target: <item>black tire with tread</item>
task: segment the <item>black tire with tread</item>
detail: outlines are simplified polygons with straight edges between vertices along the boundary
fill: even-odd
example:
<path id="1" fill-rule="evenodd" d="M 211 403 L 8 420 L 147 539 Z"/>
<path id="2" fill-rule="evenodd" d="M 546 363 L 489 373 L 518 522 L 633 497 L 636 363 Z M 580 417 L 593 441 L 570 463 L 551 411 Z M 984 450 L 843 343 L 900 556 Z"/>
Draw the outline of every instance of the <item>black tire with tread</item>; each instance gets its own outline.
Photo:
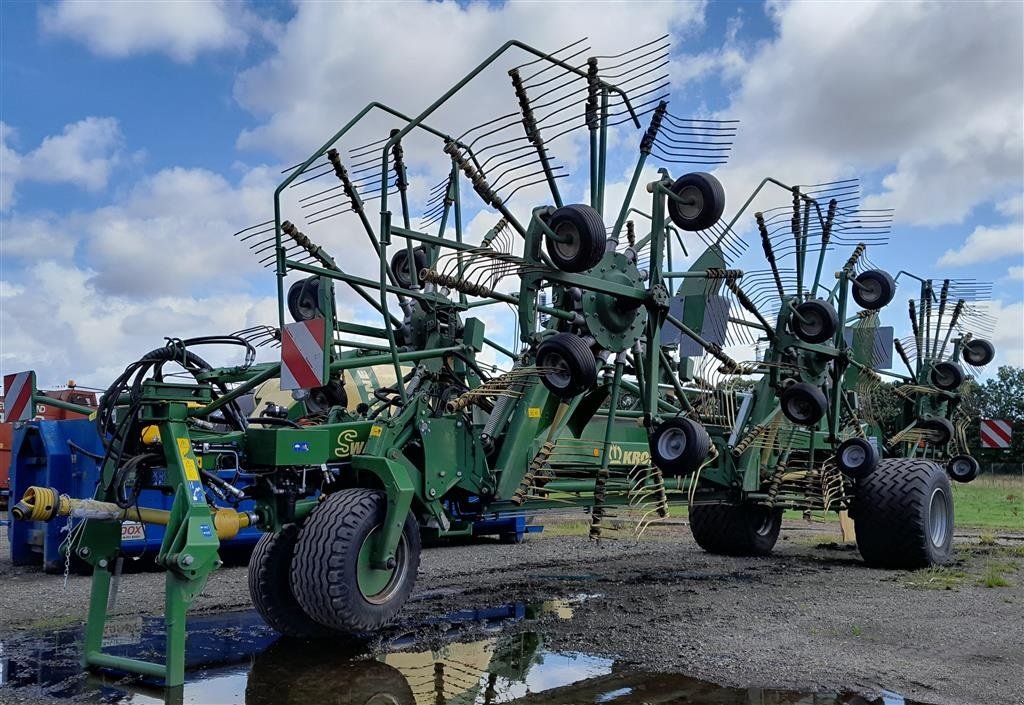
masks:
<path id="1" fill-rule="evenodd" d="M 289 582 L 289 572 L 299 531 L 298 524 L 287 524 L 277 534 L 265 533 L 257 543 L 249 560 L 248 577 L 249 590 L 254 607 L 267 624 L 283 635 L 303 639 L 319 638 L 330 635 L 332 631 L 308 617 L 294 597 Z"/>
<path id="2" fill-rule="evenodd" d="M 854 521 L 858 549 L 867 564 L 876 567 L 899 569 L 914 569 L 947 563 L 951 557 L 953 530 L 953 510 L 951 485 L 945 469 L 932 461 L 921 459 L 890 458 L 882 460 L 874 472 L 858 483 L 850 514 Z M 932 495 L 937 488 L 945 494 L 948 521 L 942 546 L 937 546 L 930 540 L 929 517 Z"/>
<path id="3" fill-rule="evenodd" d="M 405 581 L 390 600 L 383 604 L 372 604 L 365 599 L 358 585 L 358 554 L 366 537 L 383 522 L 386 506 L 384 494 L 380 491 L 365 489 L 346 489 L 330 494 L 311 514 L 300 531 L 290 572 L 290 583 L 292 591 L 305 613 L 319 623 L 341 632 L 360 633 L 380 628 L 394 619 L 408 598 L 415 582 L 419 564 L 421 543 L 419 529 L 412 514 L 406 517 L 403 533 L 406 543 Z"/>
<path id="4" fill-rule="evenodd" d="M 689 520 L 691 531 L 698 545 L 709 553 L 734 556 L 766 556 L 770 554 L 778 538 L 781 527 L 782 510 L 752 505 L 694 505 L 689 508 Z"/>

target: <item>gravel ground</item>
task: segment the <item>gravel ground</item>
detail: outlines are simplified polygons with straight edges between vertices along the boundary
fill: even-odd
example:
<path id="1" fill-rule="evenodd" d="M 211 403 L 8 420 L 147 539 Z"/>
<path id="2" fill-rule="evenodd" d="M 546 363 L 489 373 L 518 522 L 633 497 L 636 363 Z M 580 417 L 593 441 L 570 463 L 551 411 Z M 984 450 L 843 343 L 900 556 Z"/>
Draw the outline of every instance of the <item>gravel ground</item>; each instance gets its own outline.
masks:
<path id="1" fill-rule="evenodd" d="M 542 631 L 550 648 L 616 655 L 621 663 L 646 670 L 680 673 L 730 686 L 866 692 L 895 691 L 912 700 L 941 705 L 1021 705 L 1024 694 L 1024 533 L 999 533 L 996 546 L 974 534 L 957 534 L 957 563 L 946 570 L 916 572 L 872 570 L 863 566 L 853 546 L 834 543 L 826 528 L 787 523 L 774 555 L 763 559 L 714 557 L 699 550 L 683 525 L 661 526 L 637 542 L 627 530 L 614 533 L 619 538 L 595 543 L 581 537 L 531 537 L 523 546 L 490 543 L 432 548 L 424 552 L 416 590 L 402 617 L 404 633 L 413 628 L 417 639 L 430 647 L 453 637 L 435 622 L 427 626 L 423 619 L 460 610 L 585 595 L 568 621 L 549 616 L 506 625 L 505 631 Z M 46 576 L 35 569 L 13 568 L 0 553 L 0 636 L 8 653 L 16 653 L 21 636 L 83 619 L 90 579 L 72 575 L 65 589 L 59 576 Z M 219 612 L 249 608 L 245 567 L 218 570 L 194 605 L 194 612 Z M 163 576 L 157 572 L 124 576 L 116 614 L 159 614 L 162 610 Z M 1009 585 L 985 588 L 984 575 L 999 569 Z"/>

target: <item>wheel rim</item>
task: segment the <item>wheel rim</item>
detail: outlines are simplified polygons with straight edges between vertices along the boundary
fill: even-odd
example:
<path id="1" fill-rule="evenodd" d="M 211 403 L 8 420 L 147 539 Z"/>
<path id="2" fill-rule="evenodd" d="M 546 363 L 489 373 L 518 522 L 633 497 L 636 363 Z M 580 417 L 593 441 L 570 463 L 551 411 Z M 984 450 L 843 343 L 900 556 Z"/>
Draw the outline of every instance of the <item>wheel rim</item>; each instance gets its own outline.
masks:
<path id="1" fill-rule="evenodd" d="M 756 529 L 757 536 L 765 536 L 770 534 L 773 528 L 774 523 L 772 513 L 767 511 L 762 514 L 760 522 Z"/>
<path id="2" fill-rule="evenodd" d="M 672 427 L 666 429 L 660 436 L 657 443 L 657 448 L 660 456 L 665 460 L 675 460 L 682 456 L 686 447 L 686 437 L 682 429 Z"/>
<path id="3" fill-rule="evenodd" d="M 371 556 L 376 543 L 379 527 L 374 527 L 364 539 L 357 558 L 357 584 L 364 599 L 371 604 L 384 604 L 391 600 L 404 584 L 408 567 L 406 558 L 407 551 L 404 533 L 395 552 L 395 569 L 376 569 L 371 566 Z"/>
<path id="4" fill-rule="evenodd" d="M 545 356 L 541 367 L 550 371 L 544 375 L 549 384 L 559 389 L 565 389 L 572 383 L 572 375 L 571 370 L 565 358 L 558 354 L 554 353 L 550 353 Z"/>
<path id="5" fill-rule="evenodd" d="M 937 547 L 943 546 L 945 542 L 948 530 L 947 503 L 945 492 L 940 488 L 936 488 L 931 495 L 929 506 L 929 533 L 932 544 Z"/>
<path id="6" fill-rule="evenodd" d="M 861 284 L 859 293 L 860 297 L 863 302 L 871 304 L 875 303 L 881 299 L 881 283 L 873 279 L 868 279 L 859 283 Z"/>
<path id="7" fill-rule="evenodd" d="M 973 469 L 972 464 L 967 459 L 960 459 L 953 462 L 952 469 L 953 474 L 959 477 L 965 477 L 969 475 Z"/>
<path id="8" fill-rule="evenodd" d="M 674 202 L 678 213 L 686 220 L 694 220 L 700 215 L 704 207 L 704 199 L 700 189 L 695 186 L 686 186 L 679 192 L 678 197 L 682 200 Z"/>
<path id="9" fill-rule="evenodd" d="M 824 319 L 820 313 L 816 311 L 809 311 L 800 313 L 803 320 L 799 320 L 799 327 L 804 336 L 809 337 L 813 337 L 822 333 L 825 327 L 825 323 Z"/>
<path id="10" fill-rule="evenodd" d="M 565 222 L 558 225 L 554 230 L 558 238 L 553 241 L 554 249 L 559 257 L 565 260 L 573 260 L 577 257 L 580 250 L 580 234 L 578 230 L 572 223 Z"/>
<path id="11" fill-rule="evenodd" d="M 787 405 L 791 418 L 795 419 L 802 423 L 809 422 L 813 414 L 813 405 L 809 399 L 802 397 L 797 397 L 789 401 Z"/>
<path id="12" fill-rule="evenodd" d="M 864 448 L 859 445 L 851 445 L 843 450 L 841 457 L 842 464 L 848 468 L 858 468 L 864 464 L 867 454 Z"/>

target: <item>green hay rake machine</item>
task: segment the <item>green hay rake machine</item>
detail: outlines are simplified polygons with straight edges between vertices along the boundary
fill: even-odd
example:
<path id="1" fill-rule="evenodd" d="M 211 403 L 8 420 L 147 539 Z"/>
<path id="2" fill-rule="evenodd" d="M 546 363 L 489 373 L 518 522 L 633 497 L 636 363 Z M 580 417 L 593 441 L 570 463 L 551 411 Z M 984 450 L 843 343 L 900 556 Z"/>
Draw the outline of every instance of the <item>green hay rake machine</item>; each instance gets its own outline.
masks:
<path id="1" fill-rule="evenodd" d="M 895 296 L 895 280 L 866 261 L 866 247 L 883 243 L 891 216 L 858 209 L 854 181 L 795 188 L 767 178 L 726 224 L 724 188 L 710 173 L 650 171 L 647 162 L 712 166 L 724 163 L 737 127 L 733 122 L 682 118 L 669 111 L 667 75 L 658 74 L 670 51 L 664 38 L 613 56 L 589 57 L 582 41 L 549 55 L 519 42 L 506 43 L 420 114 L 412 117 L 381 103 L 369 104 L 286 177 L 274 194 L 274 218 L 237 234 L 277 276 L 279 322 L 231 335 L 169 342 L 128 367 L 106 392 L 95 419 L 108 449 L 95 498 L 78 500 L 36 487 L 14 508 L 15 518 L 69 521 L 68 555 L 94 567 L 84 662 L 182 684 L 186 610 L 219 564 L 217 541 L 250 524 L 266 531 L 250 562 L 249 585 L 256 610 L 282 634 L 303 638 L 372 632 L 393 620 L 412 591 L 420 559 L 421 535 L 466 535 L 479 517 L 589 509 L 592 537 L 600 539 L 615 511 L 632 511 L 640 530 L 685 503 L 697 542 L 711 552 L 764 556 L 775 545 L 784 509 L 853 511 L 862 553 L 871 563 L 917 567 L 947 559 L 953 511 L 945 471 L 897 443 L 882 444 L 864 409 L 862 391 L 877 383 L 878 311 Z M 163 665 L 111 656 L 101 648 L 107 609 L 119 572 L 120 522 L 127 519 L 168 525 L 157 562 L 166 569 L 167 657 Z M 479 80 L 523 54 L 528 62 L 507 69 L 514 99 L 508 113 L 450 131 L 441 128 L 474 111 Z M 732 266 L 748 255 L 741 218 L 768 193 L 784 193 L 787 205 L 755 213 L 751 230 L 770 268 L 745 272 Z M 608 204 L 611 139 L 639 145 L 621 201 Z M 276 378 L 297 402 L 244 413 L 239 400 Z M 203 345 L 236 345 L 245 357 L 235 366 L 214 368 L 195 353 Z M 176 498 L 169 513 L 137 506 L 140 490 L 162 487 Z M 511 307 L 513 342 L 489 335 L 483 318 Z M 418 229 L 413 228 L 415 180 L 432 172 L 441 179 L 424 199 Z M 324 229 L 347 253 L 339 259 L 302 230 Z M 688 252 L 682 233 L 705 249 L 686 270 L 672 267 Z M 367 392 L 366 371 L 385 366 L 392 378 Z M 256 362 L 258 346 L 281 345 L 281 362 Z M 883 502 L 871 486 L 881 476 L 901 502 Z M 248 482 L 244 491 L 209 470 L 233 469 Z M 346 287 L 361 309 L 339 308 L 336 287 Z M 896 532 L 907 537 L 898 550 L 879 544 L 879 535 Z M 923 501 L 903 490 L 912 481 L 936 491 Z M 350 252 L 364 236 L 372 270 Z M 589 167 L 581 185 L 568 176 L 570 162 Z M 467 219 L 495 224 L 484 233 L 468 232 Z M 936 355 L 920 354 L 919 370 L 937 368 Z M 758 359 L 738 361 L 735 356 L 764 344 Z M 572 190 L 586 193 L 587 204 L 562 200 Z M 235 510 L 241 498 L 256 500 L 256 511 Z M 379 204 L 379 223 L 372 222 L 366 204 Z M 552 148 L 557 144 L 573 157 L 561 163 Z"/>

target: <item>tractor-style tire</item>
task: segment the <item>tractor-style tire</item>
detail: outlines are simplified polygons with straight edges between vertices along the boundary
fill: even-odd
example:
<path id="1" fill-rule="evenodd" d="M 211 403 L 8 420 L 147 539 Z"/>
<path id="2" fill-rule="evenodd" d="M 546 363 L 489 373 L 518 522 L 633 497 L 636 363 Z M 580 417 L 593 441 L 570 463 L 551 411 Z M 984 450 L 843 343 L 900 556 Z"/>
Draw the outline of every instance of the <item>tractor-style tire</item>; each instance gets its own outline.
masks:
<path id="1" fill-rule="evenodd" d="M 975 367 L 981 367 L 990 364 L 995 356 L 995 347 L 990 341 L 982 339 L 973 339 L 964 345 L 961 355 L 964 361 L 968 364 Z"/>
<path id="2" fill-rule="evenodd" d="M 289 581 L 289 573 L 299 529 L 298 524 L 287 524 L 276 534 L 270 533 L 264 534 L 257 543 L 249 560 L 248 575 L 249 590 L 253 604 L 257 612 L 270 627 L 286 636 L 303 639 L 321 638 L 330 635 L 331 631 L 306 615 L 292 593 Z"/>
<path id="3" fill-rule="evenodd" d="M 752 505 L 694 505 L 689 507 L 689 521 L 692 535 L 702 549 L 713 554 L 736 556 L 768 556 L 777 542 L 781 527 L 782 510 Z"/>
<path id="4" fill-rule="evenodd" d="M 878 310 L 889 304 L 895 296 L 896 284 L 892 276 L 883 270 L 874 269 L 865 271 L 856 277 L 852 290 L 853 299 L 860 307 L 866 310 Z"/>
<path id="5" fill-rule="evenodd" d="M 725 194 L 723 186 L 717 178 L 705 172 L 693 172 L 679 177 L 669 189 L 672 193 L 688 201 L 685 203 L 669 198 L 667 205 L 668 214 L 675 225 L 685 231 L 699 231 L 712 227 L 721 219 L 725 205 Z"/>
<path id="6" fill-rule="evenodd" d="M 951 557 L 954 526 L 953 500 L 950 481 L 944 468 L 930 460 L 892 458 L 882 460 L 874 472 L 858 483 L 850 514 L 854 521 L 858 549 L 867 564 L 874 567 L 898 569 L 915 569 L 948 563 Z"/>
<path id="7" fill-rule="evenodd" d="M 683 417 L 672 417 L 659 424 L 652 433 L 649 442 L 652 461 L 667 477 L 681 476 L 696 471 L 708 456 L 711 446 L 711 439 L 705 428 L 694 420 Z"/>
<path id="8" fill-rule="evenodd" d="M 412 514 L 406 517 L 401 540 L 395 553 L 396 565 L 392 570 L 373 569 L 367 564 L 372 542 L 367 540 L 379 531 L 385 517 L 386 499 L 382 492 L 365 489 L 346 489 L 331 494 L 313 511 L 300 532 L 290 573 L 291 590 L 305 613 L 324 626 L 344 633 L 361 633 L 378 629 L 393 620 L 407 600 L 415 582 L 420 559 L 421 540 L 418 526 Z"/>
<path id="9" fill-rule="evenodd" d="M 805 342 L 814 344 L 823 342 L 834 337 L 839 325 L 838 314 L 832 305 L 826 301 L 818 299 L 811 299 L 798 304 L 790 321 L 790 327 L 796 337 Z"/>
<path id="10" fill-rule="evenodd" d="M 545 242 L 547 253 L 556 267 L 564 272 L 577 273 L 591 269 L 600 262 L 607 248 L 607 234 L 604 223 L 599 212 L 591 206 L 583 204 L 571 204 L 559 208 L 552 213 L 548 221 L 548 226 L 562 241 L 557 241 L 549 235 L 545 235 Z"/>
<path id="11" fill-rule="evenodd" d="M 545 339 L 538 347 L 536 358 L 537 367 L 549 370 L 541 377 L 546 388 L 562 400 L 567 400 L 594 387 L 597 382 L 597 362 L 592 350 L 580 336 L 566 332 L 561 332 Z"/>

